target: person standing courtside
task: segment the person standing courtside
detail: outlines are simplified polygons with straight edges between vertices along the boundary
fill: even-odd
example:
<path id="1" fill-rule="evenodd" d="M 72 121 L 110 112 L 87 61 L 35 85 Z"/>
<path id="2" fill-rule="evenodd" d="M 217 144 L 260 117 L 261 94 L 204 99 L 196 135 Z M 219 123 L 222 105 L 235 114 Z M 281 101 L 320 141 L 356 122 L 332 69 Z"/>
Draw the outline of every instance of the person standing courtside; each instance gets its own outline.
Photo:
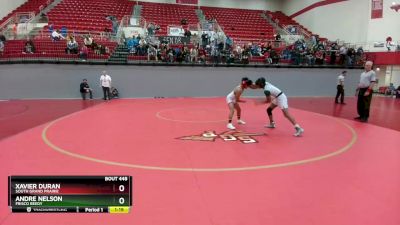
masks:
<path id="1" fill-rule="evenodd" d="M 103 100 L 110 100 L 110 95 L 111 81 L 112 81 L 110 76 L 108 75 L 106 71 L 103 71 L 101 77 L 100 76 L 100 81 L 102 88 L 104 97 Z"/>
<path id="2" fill-rule="evenodd" d="M 365 71 L 361 74 L 360 78 L 360 82 L 357 89 L 358 95 L 357 105 L 357 109 L 359 116 L 354 119 L 361 121 L 359 122 L 368 122 L 370 107 L 372 96 L 373 88 L 376 82 L 376 75 L 374 71 L 372 70 L 373 62 L 368 60 L 365 64 Z"/>
<path id="3" fill-rule="evenodd" d="M 340 104 L 345 104 L 344 101 L 344 80 L 347 73 L 347 71 L 343 71 L 338 77 L 337 80 L 337 93 L 335 98 L 335 102 L 336 104 L 339 103 L 338 99 L 340 98 Z"/>

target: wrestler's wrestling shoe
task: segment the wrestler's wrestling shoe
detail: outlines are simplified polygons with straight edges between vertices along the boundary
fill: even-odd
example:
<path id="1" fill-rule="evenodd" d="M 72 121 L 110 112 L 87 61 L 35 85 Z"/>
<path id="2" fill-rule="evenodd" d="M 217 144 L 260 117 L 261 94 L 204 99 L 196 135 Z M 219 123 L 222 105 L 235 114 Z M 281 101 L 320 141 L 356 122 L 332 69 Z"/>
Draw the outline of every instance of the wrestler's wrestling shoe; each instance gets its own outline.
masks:
<path id="1" fill-rule="evenodd" d="M 246 122 L 242 120 L 238 120 L 237 123 L 242 125 L 246 124 Z"/>
<path id="2" fill-rule="evenodd" d="M 271 122 L 270 124 L 264 126 L 264 127 L 269 128 L 275 128 L 276 126 L 275 127 L 275 122 Z"/>
<path id="3" fill-rule="evenodd" d="M 227 128 L 232 130 L 237 129 L 231 124 L 233 123 L 228 123 L 227 126 Z"/>
<path id="4" fill-rule="evenodd" d="M 297 132 L 293 135 L 296 137 L 302 136 L 301 135 L 304 131 L 304 129 L 300 127 L 295 127 L 296 131 Z"/>

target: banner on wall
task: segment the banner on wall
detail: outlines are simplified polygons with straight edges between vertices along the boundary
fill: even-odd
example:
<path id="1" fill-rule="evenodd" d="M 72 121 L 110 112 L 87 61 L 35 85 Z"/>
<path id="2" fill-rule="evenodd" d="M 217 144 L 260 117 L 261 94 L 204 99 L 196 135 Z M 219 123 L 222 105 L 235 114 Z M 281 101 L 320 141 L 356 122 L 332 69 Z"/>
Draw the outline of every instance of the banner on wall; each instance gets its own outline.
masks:
<path id="1" fill-rule="evenodd" d="M 374 19 L 383 18 L 383 0 L 372 0 L 371 9 L 371 19 Z"/>
<path id="2" fill-rule="evenodd" d="M 190 39 L 189 37 L 185 37 L 169 36 L 159 36 L 158 38 L 161 43 L 176 45 L 190 44 Z"/>
<path id="3" fill-rule="evenodd" d="M 181 27 L 183 26 L 169 26 L 168 29 L 168 36 L 181 36 L 183 37 L 185 32 L 183 28 Z"/>
<path id="4" fill-rule="evenodd" d="M 190 4 L 197 5 L 198 4 L 198 0 L 176 0 L 176 3 L 179 4 Z"/>

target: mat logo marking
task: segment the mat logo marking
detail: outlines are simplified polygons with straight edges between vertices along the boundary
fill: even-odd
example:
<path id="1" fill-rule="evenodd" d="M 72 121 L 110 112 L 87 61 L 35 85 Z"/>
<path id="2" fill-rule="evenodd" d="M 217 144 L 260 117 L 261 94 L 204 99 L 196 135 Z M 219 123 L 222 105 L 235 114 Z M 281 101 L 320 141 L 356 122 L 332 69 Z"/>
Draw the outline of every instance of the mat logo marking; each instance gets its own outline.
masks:
<path id="1" fill-rule="evenodd" d="M 204 141 L 213 142 L 217 139 L 220 139 L 226 142 L 239 141 L 244 144 L 249 144 L 258 143 L 258 141 L 253 137 L 258 136 L 264 136 L 267 134 L 263 133 L 251 133 L 239 131 L 227 131 L 220 133 L 219 134 L 214 131 L 205 131 L 201 134 L 197 135 L 192 135 L 180 137 L 176 138 L 180 140 L 200 141 Z"/>

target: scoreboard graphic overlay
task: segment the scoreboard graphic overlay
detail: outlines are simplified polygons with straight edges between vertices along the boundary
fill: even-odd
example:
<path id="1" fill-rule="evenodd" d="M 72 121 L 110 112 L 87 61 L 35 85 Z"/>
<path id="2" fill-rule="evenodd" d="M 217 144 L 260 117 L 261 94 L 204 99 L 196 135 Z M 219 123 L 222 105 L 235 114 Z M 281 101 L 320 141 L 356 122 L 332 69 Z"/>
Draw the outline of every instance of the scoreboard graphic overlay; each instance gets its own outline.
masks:
<path id="1" fill-rule="evenodd" d="M 8 183 L 9 190 L 8 199 L 8 204 L 13 213 L 129 213 L 132 202 L 132 176 L 8 176 Z"/>

